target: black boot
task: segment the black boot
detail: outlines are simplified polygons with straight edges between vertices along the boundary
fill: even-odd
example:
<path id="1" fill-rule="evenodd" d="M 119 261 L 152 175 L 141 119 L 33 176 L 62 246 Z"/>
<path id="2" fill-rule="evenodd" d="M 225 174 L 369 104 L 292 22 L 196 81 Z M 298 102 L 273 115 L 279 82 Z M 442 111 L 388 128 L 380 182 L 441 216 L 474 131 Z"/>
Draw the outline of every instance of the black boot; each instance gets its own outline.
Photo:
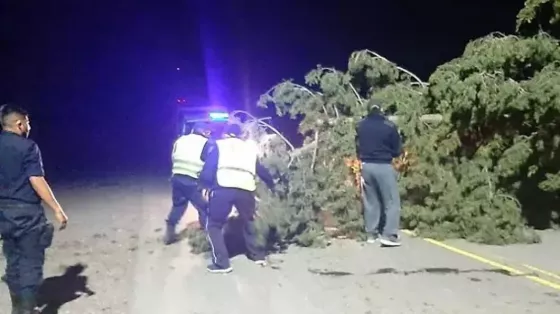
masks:
<path id="1" fill-rule="evenodd" d="M 21 314 L 21 299 L 18 295 L 11 293 L 10 294 L 12 306 L 12 309 L 11 314 Z"/>
<path id="2" fill-rule="evenodd" d="M 20 314 L 36 314 L 40 313 L 36 310 L 36 298 L 33 296 L 25 296 L 21 298 L 20 309 L 20 311 L 15 313 Z"/>
<path id="3" fill-rule="evenodd" d="M 165 245 L 169 245 L 175 242 L 176 242 L 177 239 L 176 230 L 175 231 L 176 226 L 169 223 L 167 223 L 166 226 L 165 234 L 164 239 L 164 243 Z"/>

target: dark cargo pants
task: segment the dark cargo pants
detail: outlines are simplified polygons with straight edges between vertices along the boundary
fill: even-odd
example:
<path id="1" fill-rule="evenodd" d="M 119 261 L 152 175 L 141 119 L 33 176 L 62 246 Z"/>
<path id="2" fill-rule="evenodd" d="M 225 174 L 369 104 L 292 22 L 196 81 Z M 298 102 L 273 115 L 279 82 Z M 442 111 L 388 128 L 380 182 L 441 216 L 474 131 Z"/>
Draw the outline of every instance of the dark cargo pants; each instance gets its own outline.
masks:
<path id="1" fill-rule="evenodd" d="M 17 295 L 25 297 L 34 297 L 42 283 L 43 277 L 43 269 L 45 258 L 45 250 L 51 245 L 54 231 L 52 224 L 48 223 L 41 205 L 15 204 L 8 204 L 0 202 L 0 231 L 3 241 L 3 253 L 6 259 L 6 282 L 11 293 Z"/>
<path id="2" fill-rule="evenodd" d="M 255 225 L 254 221 L 256 209 L 256 204 L 253 192 L 232 188 L 218 188 L 212 192 L 209 205 L 209 213 L 206 230 L 212 253 L 212 263 L 221 268 L 230 268 L 229 254 L 224 240 L 223 229 L 234 206 L 235 206 L 243 223 L 243 235 L 247 252 L 249 258 L 255 260 L 262 260 L 265 256 L 264 250 L 260 248 L 257 243 Z"/>
<path id="3" fill-rule="evenodd" d="M 365 231 L 371 235 L 380 235 L 387 239 L 394 240 L 398 237 L 398 233 L 400 225 L 400 217 L 401 205 L 397 179 L 397 173 L 391 164 L 366 163 L 362 163 L 363 195 L 364 209 Z M 384 221 L 383 225 L 380 223 Z"/>
<path id="4" fill-rule="evenodd" d="M 197 210 L 201 227 L 205 226 L 208 214 L 208 207 L 200 192 L 197 187 L 197 180 L 191 177 L 184 175 L 174 175 L 171 180 L 172 186 L 172 199 L 173 205 L 167 219 L 167 223 L 172 226 L 175 226 L 181 219 L 184 215 L 190 201 Z"/>

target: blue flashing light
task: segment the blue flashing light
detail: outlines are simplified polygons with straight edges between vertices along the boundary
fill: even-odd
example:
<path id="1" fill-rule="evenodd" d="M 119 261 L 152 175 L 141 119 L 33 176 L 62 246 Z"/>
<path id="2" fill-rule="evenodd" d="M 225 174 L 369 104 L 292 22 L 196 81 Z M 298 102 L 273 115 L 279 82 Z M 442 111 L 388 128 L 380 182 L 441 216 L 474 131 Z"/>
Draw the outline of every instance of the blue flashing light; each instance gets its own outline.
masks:
<path id="1" fill-rule="evenodd" d="M 211 120 L 216 121 L 227 121 L 229 118 L 229 114 L 224 112 L 210 112 L 209 115 Z"/>

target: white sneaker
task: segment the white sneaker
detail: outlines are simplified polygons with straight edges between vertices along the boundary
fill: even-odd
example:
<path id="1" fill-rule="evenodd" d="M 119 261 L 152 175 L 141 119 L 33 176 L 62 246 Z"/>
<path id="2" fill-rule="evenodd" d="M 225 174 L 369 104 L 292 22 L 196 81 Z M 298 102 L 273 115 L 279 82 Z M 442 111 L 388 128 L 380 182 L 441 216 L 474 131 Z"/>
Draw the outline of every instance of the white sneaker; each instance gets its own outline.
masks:
<path id="1" fill-rule="evenodd" d="M 367 240 L 366 238 L 366 243 L 371 244 L 375 244 L 379 238 L 379 236 L 377 235 L 368 235 Z"/>
<path id="2" fill-rule="evenodd" d="M 256 264 L 263 267 L 267 265 L 266 257 L 264 258 L 253 258 L 249 256 L 248 255 L 248 259 L 252 261 Z"/>
<path id="3" fill-rule="evenodd" d="M 398 237 L 394 239 L 390 239 L 383 237 L 381 239 L 380 237 L 380 242 L 381 246 L 388 247 L 397 247 L 401 246 L 401 243 L 399 238 Z"/>
<path id="4" fill-rule="evenodd" d="M 214 264 L 210 264 L 207 268 L 207 271 L 211 273 L 228 273 L 232 271 L 233 269 L 231 266 L 226 268 L 220 267 Z"/>
<path id="5" fill-rule="evenodd" d="M 264 260 L 255 260 L 254 263 L 260 266 L 267 266 L 267 262 Z"/>

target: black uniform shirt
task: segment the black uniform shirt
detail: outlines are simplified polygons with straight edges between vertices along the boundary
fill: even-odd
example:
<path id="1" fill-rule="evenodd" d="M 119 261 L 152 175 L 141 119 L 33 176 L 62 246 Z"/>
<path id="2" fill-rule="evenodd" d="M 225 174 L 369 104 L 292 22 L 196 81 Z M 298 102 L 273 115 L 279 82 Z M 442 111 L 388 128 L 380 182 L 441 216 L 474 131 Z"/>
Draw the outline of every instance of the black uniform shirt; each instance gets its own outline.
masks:
<path id="1" fill-rule="evenodd" d="M 33 176 L 44 176 L 44 172 L 41 155 L 38 145 L 30 139 L 23 137 L 11 132 L 3 131 L 0 134 L 0 202 L 6 202 L 13 201 L 17 203 L 40 204 L 41 200 L 32 187 L 29 178 Z"/>

